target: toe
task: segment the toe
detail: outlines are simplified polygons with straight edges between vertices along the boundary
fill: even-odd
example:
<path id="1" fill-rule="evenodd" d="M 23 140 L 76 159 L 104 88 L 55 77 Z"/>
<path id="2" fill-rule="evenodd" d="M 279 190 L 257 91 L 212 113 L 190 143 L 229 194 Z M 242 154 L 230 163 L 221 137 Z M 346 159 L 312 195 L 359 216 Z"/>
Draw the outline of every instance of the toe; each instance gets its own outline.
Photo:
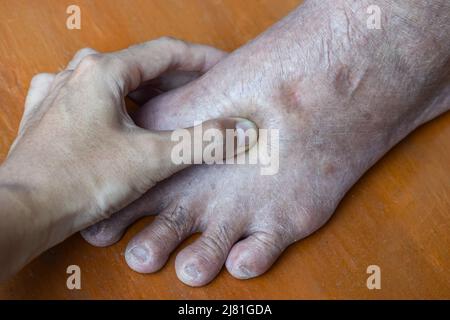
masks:
<path id="1" fill-rule="evenodd" d="M 132 224 L 140 218 L 144 216 L 156 214 L 161 210 L 160 206 L 161 202 L 159 198 L 154 196 L 150 191 L 147 194 L 132 203 L 123 209 L 115 213 L 109 218 L 99 222 L 81 231 L 82 236 L 89 244 L 99 247 L 105 247 L 113 244 L 120 240 L 126 229 Z"/>
<path id="2" fill-rule="evenodd" d="M 129 267 L 138 272 L 145 273 L 157 272 L 166 262 L 170 254 L 180 243 L 194 232 L 194 220 L 188 210 L 179 204 L 170 206 L 163 211 L 156 217 L 154 222 L 148 226 L 132 239 L 128 245 L 125 254 L 125 258 Z"/>
<path id="3" fill-rule="evenodd" d="M 226 264 L 227 269 L 235 278 L 242 279 L 248 279 L 259 276 L 267 271 L 287 246 L 288 244 L 281 234 L 273 232 L 256 232 L 234 245 L 227 259 Z"/>
<path id="4" fill-rule="evenodd" d="M 85 229 L 80 232 L 83 238 L 89 243 L 94 246 L 99 247 L 105 247 L 113 244 L 120 240 L 125 230 L 128 225 L 119 223 L 114 215 L 111 218 L 101 221 Z M 130 224 L 132 223 L 130 220 Z"/>
<path id="5" fill-rule="evenodd" d="M 213 280 L 220 271 L 232 246 L 240 237 L 242 233 L 236 228 L 224 225 L 217 226 L 208 228 L 197 241 L 180 252 L 177 257 L 175 263 L 177 275 L 180 280 L 186 284 L 192 286 L 203 286 Z"/>

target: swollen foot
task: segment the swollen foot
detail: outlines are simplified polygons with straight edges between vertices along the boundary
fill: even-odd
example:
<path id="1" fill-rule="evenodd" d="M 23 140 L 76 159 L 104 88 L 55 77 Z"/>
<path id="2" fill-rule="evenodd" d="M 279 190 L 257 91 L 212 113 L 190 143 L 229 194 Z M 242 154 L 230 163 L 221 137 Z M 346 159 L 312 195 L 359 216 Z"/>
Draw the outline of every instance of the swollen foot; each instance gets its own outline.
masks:
<path id="1" fill-rule="evenodd" d="M 418 126 L 447 110 L 450 104 L 449 82 L 443 75 L 448 74 L 448 49 L 436 43 L 450 43 L 443 33 L 431 34 L 436 41 L 431 42 L 417 34 L 413 37 L 405 36 L 418 30 L 410 30 L 396 17 L 409 8 L 406 2 L 399 5 L 404 7 L 400 13 L 378 1 L 390 24 L 396 32 L 364 30 L 366 9 L 360 2 L 349 9 L 347 2 L 336 1 L 333 5 L 310 1 L 251 43 L 227 57 L 201 78 L 179 89 L 155 98 L 139 111 L 135 119 L 140 126 L 156 129 L 168 129 L 191 126 L 194 122 L 222 116 L 239 116 L 252 119 L 259 127 L 279 132 L 279 171 L 273 175 L 262 175 L 260 165 L 228 165 L 199 166 L 185 171 L 165 181 L 127 208 L 83 232 L 85 239 L 96 246 L 110 245 L 118 240 L 129 225 L 144 215 L 159 214 L 153 223 L 140 232 L 129 244 L 126 251 L 126 260 L 130 267 L 139 272 L 155 272 L 164 265 L 172 251 L 185 239 L 194 233 L 201 232 L 200 238 L 180 252 L 176 259 L 176 271 L 179 278 L 188 285 L 201 286 L 212 280 L 224 265 L 235 278 L 246 279 L 261 275 L 268 270 L 287 246 L 311 234 L 327 221 L 344 195 L 363 173 L 394 145 Z M 437 18 L 448 22 L 440 11 Z"/>

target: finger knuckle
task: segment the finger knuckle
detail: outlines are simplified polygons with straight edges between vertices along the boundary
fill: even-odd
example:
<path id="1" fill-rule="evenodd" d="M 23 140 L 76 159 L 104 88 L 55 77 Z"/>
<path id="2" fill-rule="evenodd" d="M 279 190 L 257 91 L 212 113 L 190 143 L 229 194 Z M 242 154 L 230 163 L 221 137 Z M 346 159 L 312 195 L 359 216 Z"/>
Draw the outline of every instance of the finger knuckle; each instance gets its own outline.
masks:
<path id="1" fill-rule="evenodd" d="M 175 49 L 175 51 L 181 51 L 186 50 L 189 46 L 189 45 L 186 41 L 176 38 L 168 36 L 165 36 L 158 38 L 156 41 L 158 44 L 170 47 Z"/>
<path id="2" fill-rule="evenodd" d="M 99 54 L 91 54 L 82 58 L 77 68 L 77 71 L 85 71 L 92 70 L 98 67 L 102 61 L 103 60 L 103 56 Z"/>
<path id="3" fill-rule="evenodd" d="M 154 40 L 155 42 L 166 43 L 170 43 L 180 41 L 176 38 L 171 36 L 162 36 Z"/>
<path id="4" fill-rule="evenodd" d="M 81 56 L 81 57 L 93 54 L 96 54 L 97 52 L 97 51 L 89 47 L 84 47 L 86 48 L 82 48 L 77 51 L 76 56 Z"/>
<path id="5" fill-rule="evenodd" d="M 55 82 L 58 82 L 56 83 L 63 81 L 69 77 L 72 73 L 73 72 L 69 70 L 65 70 L 57 74 L 55 78 Z"/>
<path id="6" fill-rule="evenodd" d="M 108 74 L 117 80 L 122 78 L 123 75 L 127 73 L 127 70 L 131 67 L 132 67 L 131 63 L 126 61 L 120 54 L 107 54 L 109 55 L 104 55 L 100 65 L 103 73 L 107 73 Z"/>
<path id="7" fill-rule="evenodd" d="M 49 73 L 40 73 L 35 75 L 34 75 L 32 79 L 31 80 L 30 86 L 37 86 L 42 84 L 48 82 L 52 81 L 54 77 L 55 76 Z"/>

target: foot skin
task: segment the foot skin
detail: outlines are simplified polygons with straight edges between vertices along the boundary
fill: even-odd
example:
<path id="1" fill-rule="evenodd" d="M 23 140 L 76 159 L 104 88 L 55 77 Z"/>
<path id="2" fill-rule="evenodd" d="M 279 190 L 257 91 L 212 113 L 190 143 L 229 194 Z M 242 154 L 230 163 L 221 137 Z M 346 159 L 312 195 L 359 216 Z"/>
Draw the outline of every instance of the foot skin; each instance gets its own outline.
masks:
<path id="1" fill-rule="evenodd" d="M 183 87 L 161 95 L 147 103 L 134 118 L 143 127 L 161 129 L 192 126 L 193 122 L 223 116 L 239 116 L 251 119 L 261 128 L 278 129 L 280 133 L 280 165 L 278 174 L 263 176 L 256 165 L 230 165 L 198 166 L 180 173 L 165 181 L 128 207 L 82 233 L 86 240 L 95 246 L 106 246 L 118 241 L 127 227 L 143 215 L 158 214 L 154 222 L 132 239 L 126 250 L 126 261 L 131 268 L 141 273 L 152 273 L 163 267 L 172 251 L 185 239 L 197 231 L 203 233 L 198 240 L 181 251 L 176 258 L 176 271 L 180 280 L 191 286 L 204 286 L 217 275 L 224 264 L 233 276 L 240 279 L 256 277 L 267 271 L 287 246 L 311 234 L 327 221 L 344 195 L 363 173 L 394 145 L 418 126 L 448 110 L 450 95 L 449 81 L 443 75 L 448 74 L 448 47 L 443 50 L 437 39 L 444 34 L 437 32 L 434 40 L 418 41 L 420 33 L 409 39 L 408 32 L 391 34 L 385 31 L 360 30 L 365 8 L 354 8 L 351 17 L 341 8 L 332 8 L 311 0 L 257 39 L 224 59 L 205 75 Z M 399 23 L 392 14 L 387 17 L 388 21 Z M 393 43 L 402 44 L 399 50 Z"/>

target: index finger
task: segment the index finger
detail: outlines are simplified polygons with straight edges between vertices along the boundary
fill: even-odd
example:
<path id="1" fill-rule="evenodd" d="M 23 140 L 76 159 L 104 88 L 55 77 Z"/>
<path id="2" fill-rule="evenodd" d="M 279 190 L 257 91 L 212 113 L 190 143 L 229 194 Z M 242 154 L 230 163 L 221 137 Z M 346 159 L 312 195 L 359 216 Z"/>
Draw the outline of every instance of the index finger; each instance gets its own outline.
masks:
<path id="1" fill-rule="evenodd" d="M 112 69 L 115 74 L 116 81 L 124 95 L 136 89 L 141 83 L 155 78 L 169 70 L 194 71 L 205 72 L 213 66 L 224 54 L 223 52 L 210 46 L 194 44 L 171 38 L 164 37 L 155 40 L 149 41 L 143 44 L 135 45 L 120 51 L 106 54 L 115 65 Z"/>

